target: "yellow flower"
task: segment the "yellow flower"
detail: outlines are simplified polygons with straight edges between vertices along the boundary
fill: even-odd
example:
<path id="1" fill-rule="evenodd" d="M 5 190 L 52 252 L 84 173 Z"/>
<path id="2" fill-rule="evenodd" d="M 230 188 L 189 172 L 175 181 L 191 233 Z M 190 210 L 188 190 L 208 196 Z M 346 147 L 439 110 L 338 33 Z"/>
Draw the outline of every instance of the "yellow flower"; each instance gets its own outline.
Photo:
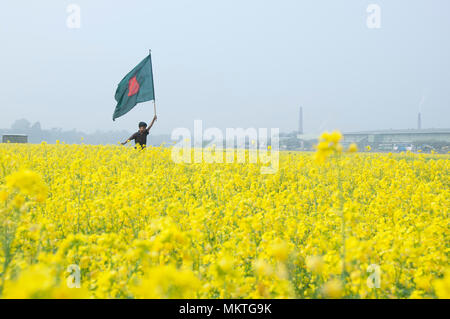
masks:
<path id="1" fill-rule="evenodd" d="M 5 190 L 0 190 L 0 201 L 6 201 L 8 197 L 8 192 Z"/>
<path id="2" fill-rule="evenodd" d="M 88 291 L 84 288 L 72 288 L 68 287 L 65 278 L 58 278 L 55 274 L 55 270 L 48 266 L 41 264 L 33 265 L 19 273 L 19 277 L 12 281 L 8 281 L 3 292 L 3 298 L 12 299 L 17 299 L 40 298 L 48 299 L 55 298 L 59 299 L 66 298 L 74 298 L 79 299 L 88 297 Z"/>
<path id="3" fill-rule="evenodd" d="M 445 275 L 443 279 L 436 280 L 434 283 L 434 288 L 437 296 L 441 299 L 449 299 L 450 297 L 450 269 L 446 269 Z"/>
<path id="4" fill-rule="evenodd" d="M 47 192 L 47 187 L 43 182 L 38 174 L 30 170 L 21 170 L 10 175 L 6 177 L 6 187 L 12 188 L 20 190 L 23 194 L 33 196 L 39 196 L 39 198 L 45 197 Z"/>
<path id="5" fill-rule="evenodd" d="M 289 255 L 289 249 L 286 243 L 283 241 L 277 238 L 271 245 L 269 248 L 269 253 L 273 256 L 278 260 L 283 262 L 286 261 Z"/>
<path id="6" fill-rule="evenodd" d="M 325 132 L 324 132 L 321 134 L 319 139 L 325 141 L 329 142 L 331 138 L 330 132 L 329 134 L 326 130 Z"/>
<path id="7" fill-rule="evenodd" d="M 256 274 L 260 276 L 267 276 L 271 274 L 272 274 L 273 270 L 272 268 L 265 260 L 261 259 L 257 259 L 254 263 L 254 266 Z"/>
<path id="8" fill-rule="evenodd" d="M 319 256 L 308 256 L 306 259 L 306 265 L 309 271 L 319 274 L 322 273 L 324 265 L 323 258 Z"/>
<path id="9" fill-rule="evenodd" d="M 337 279 L 333 279 L 329 281 L 323 286 L 322 291 L 325 297 L 330 298 L 340 298 L 342 297 L 343 289 L 341 281 Z"/>
<path id="10" fill-rule="evenodd" d="M 25 202 L 25 198 L 20 194 L 19 194 L 15 196 L 13 200 L 13 205 L 18 208 L 22 207 Z"/>
<path id="11" fill-rule="evenodd" d="M 340 154 L 343 150 L 342 146 L 339 142 L 342 138 L 342 134 L 338 131 L 333 131 L 331 134 L 327 132 L 322 133 L 319 139 L 319 143 L 314 147 L 318 150 L 315 155 L 315 161 L 319 163 L 323 163 L 332 152 Z"/>
<path id="12" fill-rule="evenodd" d="M 355 143 L 351 143 L 348 148 L 348 152 L 353 153 L 358 151 L 358 148 L 356 144 Z"/>
<path id="13" fill-rule="evenodd" d="M 428 291 L 431 289 L 431 278 L 427 276 L 420 276 L 415 278 L 416 287 L 423 290 Z"/>
<path id="14" fill-rule="evenodd" d="M 89 256 L 83 256 L 80 261 L 80 268 L 88 268 L 89 264 L 89 263 L 91 260 Z"/>
<path id="15" fill-rule="evenodd" d="M 338 131 L 333 131 L 330 135 L 329 137 L 329 141 L 335 144 L 337 144 L 342 138 L 342 134 Z"/>
<path id="16" fill-rule="evenodd" d="M 160 267 L 151 268 L 146 270 L 146 276 L 135 285 L 131 289 L 136 298 L 177 298 L 175 299 L 184 298 L 195 298 L 197 289 L 199 289 L 199 281 L 191 271 L 177 269 L 173 266 L 158 266 Z"/>
<path id="17" fill-rule="evenodd" d="M 230 273 L 233 270 L 234 262 L 232 257 L 228 255 L 226 255 L 222 257 L 217 261 L 216 268 L 219 275 L 220 276 L 225 276 L 225 275 Z"/>

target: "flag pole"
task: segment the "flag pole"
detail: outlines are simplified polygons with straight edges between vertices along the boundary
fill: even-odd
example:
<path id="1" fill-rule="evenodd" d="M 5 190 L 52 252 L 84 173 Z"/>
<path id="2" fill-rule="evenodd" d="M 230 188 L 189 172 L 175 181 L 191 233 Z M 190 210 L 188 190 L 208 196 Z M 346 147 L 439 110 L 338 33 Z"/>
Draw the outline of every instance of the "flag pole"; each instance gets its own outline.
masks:
<path id="1" fill-rule="evenodd" d="M 151 49 L 149 49 L 149 53 L 151 65 L 151 69 L 152 83 L 154 97 L 153 101 L 154 107 L 154 114 L 156 117 L 156 99 L 154 87 L 153 76 L 153 70 L 151 56 Z"/>

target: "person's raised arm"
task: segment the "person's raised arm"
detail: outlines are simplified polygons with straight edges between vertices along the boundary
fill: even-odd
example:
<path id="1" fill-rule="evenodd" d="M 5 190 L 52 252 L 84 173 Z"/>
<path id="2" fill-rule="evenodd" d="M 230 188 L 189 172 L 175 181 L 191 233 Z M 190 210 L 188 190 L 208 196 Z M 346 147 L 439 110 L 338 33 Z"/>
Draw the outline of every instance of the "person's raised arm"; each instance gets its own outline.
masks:
<path id="1" fill-rule="evenodd" d="M 152 121 L 148 127 L 146 129 L 147 132 L 149 132 L 154 123 L 157 119 L 157 118 L 156 114 L 155 114 Z"/>
<path id="2" fill-rule="evenodd" d="M 123 145 L 127 144 L 128 142 L 135 139 L 135 134 L 133 134 L 133 135 L 129 137 L 126 141 L 121 143 Z"/>

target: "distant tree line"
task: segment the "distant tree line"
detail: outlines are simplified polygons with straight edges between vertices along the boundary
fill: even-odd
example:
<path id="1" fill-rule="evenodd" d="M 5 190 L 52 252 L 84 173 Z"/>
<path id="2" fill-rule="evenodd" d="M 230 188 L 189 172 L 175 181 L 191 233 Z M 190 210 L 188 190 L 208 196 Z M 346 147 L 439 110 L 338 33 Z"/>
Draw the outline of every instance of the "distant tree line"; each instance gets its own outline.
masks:
<path id="1" fill-rule="evenodd" d="M 32 124 L 27 119 L 19 119 L 13 123 L 10 129 L 0 129 L 0 135 L 9 134 L 23 134 L 28 135 L 28 143 L 40 143 L 44 141 L 51 144 L 56 143 L 56 141 L 64 142 L 70 144 L 81 144 L 81 143 L 97 145 L 116 144 L 123 141 L 133 133 L 125 130 L 117 131 L 97 131 L 91 134 L 75 130 L 64 131 L 60 128 L 42 129 L 40 122 Z M 170 143 L 170 135 L 154 135 L 150 134 L 148 141 L 150 145 L 158 146 L 164 142 L 167 144 Z"/>

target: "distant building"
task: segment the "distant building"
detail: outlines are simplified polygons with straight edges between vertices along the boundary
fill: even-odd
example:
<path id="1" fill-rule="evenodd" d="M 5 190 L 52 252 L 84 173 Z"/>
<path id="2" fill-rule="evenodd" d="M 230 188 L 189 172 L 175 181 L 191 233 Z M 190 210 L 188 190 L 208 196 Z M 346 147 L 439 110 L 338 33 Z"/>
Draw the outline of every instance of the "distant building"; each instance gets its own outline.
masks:
<path id="1" fill-rule="evenodd" d="M 370 146 L 375 151 L 395 151 L 416 150 L 429 151 L 434 150 L 442 152 L 448 152 L 450 144 L 450 129 L 408 129 L 404 130 L 383 130 L 369 131 L 351 132 L 343 133 L 342 145 L 347 146 L 351 143 L 355 143 L 360 147 Z M 313 145 L 317 143 L 319 136 L 318 134 L 298 134 L 297 137 L 300 141 L 308 142 Z"/>
<path id="2" fill-rule="evenodd" d="M 303 111 L 301 106 L 299 109 L 299 119 L 298 130 L 298 134 L 302 134 L 304 133 L 303 130 Z"/>
<path id="3" fill-rule="evenodd" d="M 3 135 L 2 138 L 2 142 L 5 143 L 28 143 L 28 136 L 23 134 L 12 134 L 8 135 Z"/>
<path id="4" fill-rule="evenodd" d="M 374 150 L 385 151 L 397 151 L 416 150 L 429 151 L 434 150 L 442 152 L 446 152 L 450 143 L 450 129 L 410 129 L 406 130 L 392 130 L 372 131 L 358 132 L 344 133 L 343 145 L 347 145 L 351 143 L 355 143 L 359 146 L 365 146 L 370 145 Z"/>
<path id="5" fill-rule="evenodd" d="M 344 142 L 349 143 L 383 144 L 388 143 L 422 143 L 439 142 L 450 143 L 450 129 L 422 129 L 418 130 L 411 129 L 407 130 L 392 130 L 370 131 L 344 133 Z"/>

